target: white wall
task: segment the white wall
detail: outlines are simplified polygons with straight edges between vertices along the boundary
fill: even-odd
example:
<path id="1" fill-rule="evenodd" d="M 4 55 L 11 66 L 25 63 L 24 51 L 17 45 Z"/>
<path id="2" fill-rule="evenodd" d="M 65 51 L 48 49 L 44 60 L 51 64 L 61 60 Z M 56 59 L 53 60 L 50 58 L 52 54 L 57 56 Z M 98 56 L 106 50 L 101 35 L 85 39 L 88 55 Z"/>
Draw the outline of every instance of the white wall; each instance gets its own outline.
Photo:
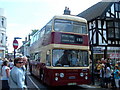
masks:
<path id="1" fill-rule="evenodd" d="M 6 45 L 6 26 L 7 24 L 5 15 L 4 10 L 5 9 L 0 8 L 0 57 L 4 58 L 5 57 L 5 53 L 6 47 L 5 49 Z"/>

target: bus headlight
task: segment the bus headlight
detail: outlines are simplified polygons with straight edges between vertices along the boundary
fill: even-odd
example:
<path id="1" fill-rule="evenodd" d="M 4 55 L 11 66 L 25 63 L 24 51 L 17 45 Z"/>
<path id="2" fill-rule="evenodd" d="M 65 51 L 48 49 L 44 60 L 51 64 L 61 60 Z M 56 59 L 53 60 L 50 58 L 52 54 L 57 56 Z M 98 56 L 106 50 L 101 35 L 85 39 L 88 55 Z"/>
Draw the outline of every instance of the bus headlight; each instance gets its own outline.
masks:
<path id="1" fill-rule="evenodd" d="M 88 76 L 85 76 L 86 81 L 88 78 Z"/>
<path id="2" fill-rule="evenodd" d="M 60 77 L 63 78 L 64 77 L 64 73 L 60 73 Z"/>
<path id="3" fill-rule="evenodd" d="M 58 77 L 55 77 L 55 81 L 58 81 Z"/>
<path id="4" fill-rule="evenodd" d="M 85 75 L 82 73 L 80 73 L 80 76 L 83 77 Z"/>

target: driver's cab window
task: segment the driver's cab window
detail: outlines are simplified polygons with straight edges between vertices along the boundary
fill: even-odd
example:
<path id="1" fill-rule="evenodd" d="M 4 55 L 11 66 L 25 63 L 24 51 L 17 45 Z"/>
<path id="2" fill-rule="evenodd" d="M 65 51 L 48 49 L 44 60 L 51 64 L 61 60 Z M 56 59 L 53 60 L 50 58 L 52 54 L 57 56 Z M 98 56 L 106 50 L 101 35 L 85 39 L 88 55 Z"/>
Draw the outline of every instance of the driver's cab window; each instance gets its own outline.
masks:
<path id="1" fill-rule="evenodd" d="M 57 49 L 53 49 L 52 54 L 52 65 L 55 67 L 87 67 L 89 65 L 88 62 L 88 51 L 78 50 L 71 50 Z"/>

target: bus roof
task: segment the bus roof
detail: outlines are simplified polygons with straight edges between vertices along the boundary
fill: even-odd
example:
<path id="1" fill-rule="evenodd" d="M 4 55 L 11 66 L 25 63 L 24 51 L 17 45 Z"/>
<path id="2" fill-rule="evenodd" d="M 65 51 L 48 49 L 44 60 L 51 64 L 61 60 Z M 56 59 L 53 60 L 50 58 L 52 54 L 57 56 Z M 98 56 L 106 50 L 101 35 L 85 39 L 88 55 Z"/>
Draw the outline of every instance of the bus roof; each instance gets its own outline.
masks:
<path id="1" fill-rule="evenodd" d="M 77 21 L 88 23 L 86 22 L 88 21 L 84 18 L 76 16 L 68 15 L 56 15 L 52 18 L 54 19 L 58 18 L 59 19 L 65 19 Z"/>
<path id="2" fill-rule="evenodd" d="M 84 18 L 73 15 L 56 15 L 51 19 L 65 19 L 74 21 L 78 21 L 87 23 L 87 20 Z M 33 36 L 35 36 L 35 34 L 37 34 L 41 29 L 37 31 Z"/>

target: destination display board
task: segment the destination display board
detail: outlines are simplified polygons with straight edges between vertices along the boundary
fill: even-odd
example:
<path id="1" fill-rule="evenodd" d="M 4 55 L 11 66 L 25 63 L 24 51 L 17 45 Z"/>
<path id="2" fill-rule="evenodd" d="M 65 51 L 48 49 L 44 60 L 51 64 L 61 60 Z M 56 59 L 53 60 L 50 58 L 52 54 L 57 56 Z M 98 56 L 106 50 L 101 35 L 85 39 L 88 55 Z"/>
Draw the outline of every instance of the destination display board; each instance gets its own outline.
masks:
<path id="1" fill-rule="evenodd" d="M 62 43 L 75 44 L 83 44 L 83 37 L 79 35 L 67 34 L 61 34 L 61 41 Z"/>

